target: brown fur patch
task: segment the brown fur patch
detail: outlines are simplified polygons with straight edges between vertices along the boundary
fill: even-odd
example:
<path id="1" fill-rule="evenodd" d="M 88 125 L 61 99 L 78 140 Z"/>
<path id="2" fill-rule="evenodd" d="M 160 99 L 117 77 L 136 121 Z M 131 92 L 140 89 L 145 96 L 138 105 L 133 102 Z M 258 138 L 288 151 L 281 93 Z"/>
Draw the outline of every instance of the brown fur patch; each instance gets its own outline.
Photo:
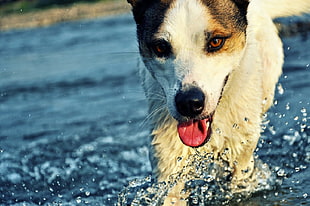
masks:
<path id="1" fill-rule="evenodd" d="M 226 24 L 221 23 L 222 18 L 218 16 L 211 15 L 211 19 L 209 22 L 208 27 L 205 32 L 206 38 L 206 43 L 205 47 L 206 49 L 208 45 L 207 45 L 210 40 L 215 37 L 225 37 L 225 42 L 222 48 L 219 50 L 215 52 L 209 53 L 206 51 L 207 56 L 208 55 L 215 55 L 221 53 L 233 53 L 233 52 L 242 50 L 244 48 L 246 39 L 246 35 L 245 30 L 244 30 L 238 25 L 236 23 L 234 19 L 230 20 L 231 21 Z M 207 7 L 207 10 L 211 13 L 212 13 L 211 9 Z"/>
<path id="2" fill-rule="evenodd" d="M 247 23 L 246 17 L 247 9 L 248 2 L 245 0 L 244 1 L 240 0 L 239 1 L 233 0 L 201 0 L 203 4 L 207 6 L 207 7 L 214 19 L 218 22 L 225 28 L 231 28 L 242 31 L 245 31 Z"/>
<path id="3" fill-rule="evenodd" d="M 207 44 L 209 39 L 219 36 L 222 37 L 227 37 L 224 46 L 218 51 L 214 53 L 207 53 L 210 55 L 221 53 L 232 53 L 235 51 L 240 51 L 245 45 L 245 34 L 247 23 L 246 16 L 246 12 L 248 4 L 247 0 L 202 0 L 202 3 L 206 6 L 209 13 L 212 19 L 209 23 L 209 27 L 206 33 L 209 33 L 209 37 L 207 39 Z"/>

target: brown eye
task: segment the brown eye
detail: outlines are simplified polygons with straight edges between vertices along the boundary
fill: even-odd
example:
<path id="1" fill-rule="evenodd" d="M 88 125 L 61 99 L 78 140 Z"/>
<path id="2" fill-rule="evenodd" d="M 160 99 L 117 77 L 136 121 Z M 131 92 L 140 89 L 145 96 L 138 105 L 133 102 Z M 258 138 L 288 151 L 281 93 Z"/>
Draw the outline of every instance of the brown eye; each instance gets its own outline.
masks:
<path id="1" fill-rule="evenodd" d="M 217 37 L 213 38 L 209 41 L 208 46 L 208 52 L 214 52 L 219 50 L 220 49 L 221 49 L 225 42 L 225 38 L 220 37 Z"/>
<path id="2" fill-rule="evenodd" d="M 151 47 L 152 47 L 153 52 L 159 57 L 161 58 L 164 57 L 168 57 L 171 53 L 171 47 L 169 43 L 167 41 L 163 40 L 157 40 L 153 42 Z"/>
<path id="3" fill-rule="evenodd" d="M 221 38 L 213 38 L 210 42 L 210 46 L 214 48 L 216 48 L 222 45 L 222 42 L 225 41 Z"/>
<path id="4" fill-rule="evenodd" d="M 159 44 L 154 46 L 156 53 L 162 54 L 166 52 L 167 49 L 165 44 Z"/>

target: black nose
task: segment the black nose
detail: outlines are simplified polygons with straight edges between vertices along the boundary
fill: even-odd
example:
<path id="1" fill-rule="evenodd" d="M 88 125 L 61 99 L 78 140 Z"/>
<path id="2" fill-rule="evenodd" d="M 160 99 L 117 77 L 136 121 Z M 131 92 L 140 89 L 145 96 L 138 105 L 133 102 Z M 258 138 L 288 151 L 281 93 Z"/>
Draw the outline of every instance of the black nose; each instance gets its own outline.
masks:
<path id="1" fill-rule="evenodd" d="M 192 118 L 197 116 L 197 115 L 201 114 L 204 108 L 205 95 L 204 94 L 200 89 L 196 87 L 194 87 L 187 89 L 188 90 L 178 92 L 176 96 L 175 97 L 175 101 L 177 110 L 181 115 Z"/>

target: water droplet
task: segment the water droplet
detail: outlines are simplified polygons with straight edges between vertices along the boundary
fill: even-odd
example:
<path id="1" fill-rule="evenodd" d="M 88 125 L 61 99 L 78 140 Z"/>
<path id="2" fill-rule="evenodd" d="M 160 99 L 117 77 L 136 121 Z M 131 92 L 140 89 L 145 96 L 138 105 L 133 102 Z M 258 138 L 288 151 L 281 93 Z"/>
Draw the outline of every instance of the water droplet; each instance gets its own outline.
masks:
<path id="1" fill-rule="evenodd" d="M 249 172 L 250 171 L 249 168 L 244 169 L 246 170 L 241 170 L 242 173 L 245 174 Z"/>
<path id="2" fill-rule="evenodd" d="M 144 180 L 148 182 L 152 181 L 151 180 L 151 176 L 147 176 L 147 178 L 146 176 Z"/>
<path id="3" fill-rule="evenodd" d="M 236 123 L 234 123 L 232 127 L 235 129 L 238 129 L 238 124 Z"/>
<path id="4" fill-rule="evenodd" d="M 267 102 L 267 98 L 265 98 L 262 102 L 262 103 L 264 106 Z"/>
<path id="5" fill-rule="evenodd" d="M 245 122 L 249 122 L 249 120 L 246 116 L 244 119 Z"/>
<path id="6" fill-rule="evenodd" d="M 278 177 L 285 177 L 286 175 L 285 171 L 283 170 L 285 169 L 279 169 L 277 172 Z"/>
<path id="7" fill-rule="evenodd" d="M 301 110 L 302 116 L 305 117 L 307 116 L 307 112 L 306 108 L 303 107 Z"/>
<path id="8" fill-rule="evenodd" d="M 190 200 L 192 200 L 191 203 L 195 205 L 196 205 L 200 202 L 199 201 L 197 197 L 194 197 Z"/>
<path id="9" fill-rule="evenodd" d="M 277 134 L 276 133 L 276 131 L 274 127 L 273 126 L 269 126 L 271 127 L 268 127 L 269 132 L 273 135 Z"/>
<path id="10" fill-rule="evenodd" d="M 308 126 L 305 124 L 301 124 L 300 127 L 302 129 L 304 129 Z"/>
<path id="11" fill-rule="evenodd" d="M 268 116 L 268 114 L 266 112 L 264 115 L 263 113 L 263 117 L 265 120 Z"/>
<path id="12" fill-rule="evenodd" d="M 78 204 L 82 202 L 81 197 L 77 197 L 76 200 L 76 201 Z"/>
<path id="13" fill-rule="evenodd" d="M 296 121 L 300 118 L 297 116 L 295 116 L 294 119 Z"/>
<path id="14" fill-rule="evenodd" d="M 223 157 L 224 156 L 230 153 L 228 152 L 230 151 L 229 148 L 225 148 L 222 153 Z"/>
<path id="15" fill-rule="evenodd" d="M 282 86 L 283 85 L 279 83 L 277 86 L 278 93 L 281 95 L 285 94 L 284 93 L 284 90 Z"/>

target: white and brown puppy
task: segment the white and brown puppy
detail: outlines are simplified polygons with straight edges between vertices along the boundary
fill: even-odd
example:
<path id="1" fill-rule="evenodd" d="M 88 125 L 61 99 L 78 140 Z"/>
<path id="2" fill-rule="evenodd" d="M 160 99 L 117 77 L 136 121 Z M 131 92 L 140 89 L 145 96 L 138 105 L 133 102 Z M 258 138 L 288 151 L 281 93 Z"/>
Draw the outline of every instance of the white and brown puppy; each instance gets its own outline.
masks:
<path id="1" fill-rule="evenodd" d="M 161 0 L 127 0 L 132 6 L 133 13 L 137 26 L 137 34 L 140 53 L 145 64 L 146 68 L 142 68 L 140 72 L 143 85 L 149 105 L 149 111 L 152 122 L 152 150 L 154 171 L 160 181 L 167 181 L 170 175 L 177 172 L 184 164 L 177 162 L 178 157 L 185 158 L 198 151 L 213 154 L 215 159 L 221 159 L 227 162 L 234 170 L 233 175 L 234 182 L 241 181 L 251 175 L 254 165 L 253 153 L 256 147 L 261 131 L 262 116 L 272 104 L 275 86 L 281 73 L 283 58 L 282 44 L 272 20 L 277 17 L 310 12 L 310 0 Z"/>

